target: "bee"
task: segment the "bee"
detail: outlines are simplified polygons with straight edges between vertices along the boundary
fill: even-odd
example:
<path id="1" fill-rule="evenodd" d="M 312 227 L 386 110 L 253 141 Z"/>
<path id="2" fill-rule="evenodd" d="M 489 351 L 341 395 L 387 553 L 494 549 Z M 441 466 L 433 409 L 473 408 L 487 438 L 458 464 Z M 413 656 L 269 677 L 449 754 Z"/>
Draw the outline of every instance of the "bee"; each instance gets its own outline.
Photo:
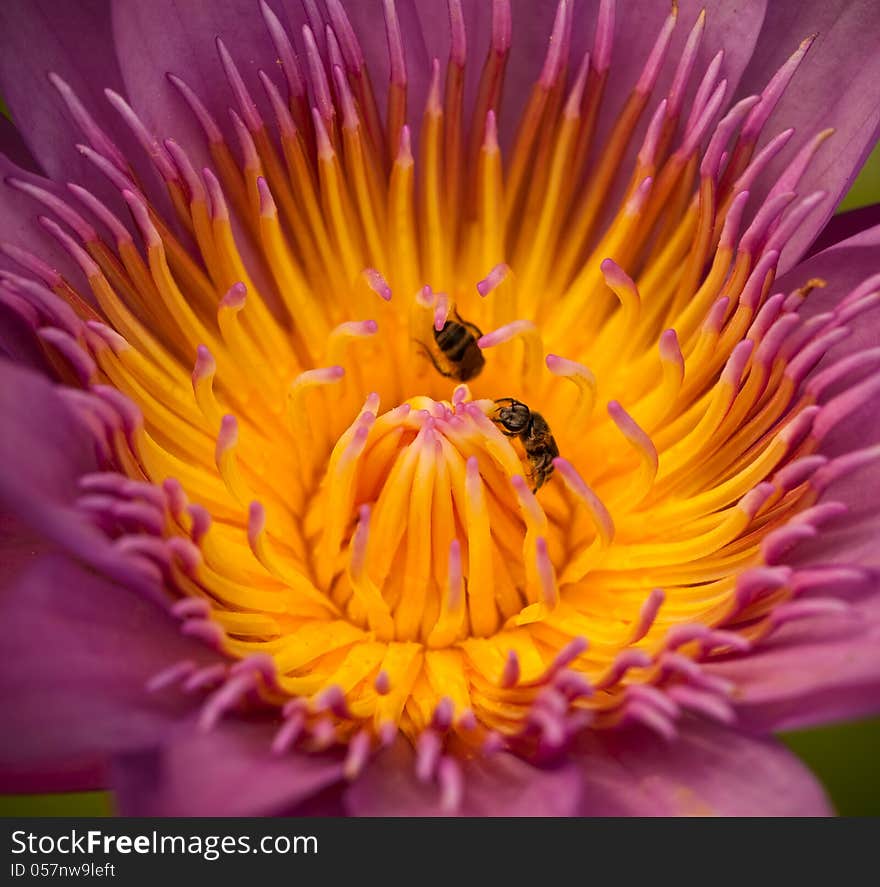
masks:
<path id="1" fill-rule="evenodd" d="M 440 330 L 433 329 L 433 334 L 436 345 L 448 366 L 442 367 L 433 353 L 424 343 L 419 343 L 422 349 L 437 371 L 445 377 L 465 382 L 477 376 L 482 371 L 485 361 L 482 351 L 477 344 L 477 340 L 483 336 L 479 328 L 461 318 L 457 311 L 453 311 L 454 319 L 447 319 Z"/>
<path id="2" fill-rule="evenodd" d="M 492 421 L 501 426 L 502 433 L 509 437 L 515 437 L 520 440 L 529 463 L 529 480 L 533 483 L 532 492 L 536 492 L 549 478 L 554 470 L 553 460 L 559 456 L 559 450 L 548 424 L 541 414 L 531 411 L 527 405 L 512 398 L 501 398 L 494 401 L 498 406 Z"/>

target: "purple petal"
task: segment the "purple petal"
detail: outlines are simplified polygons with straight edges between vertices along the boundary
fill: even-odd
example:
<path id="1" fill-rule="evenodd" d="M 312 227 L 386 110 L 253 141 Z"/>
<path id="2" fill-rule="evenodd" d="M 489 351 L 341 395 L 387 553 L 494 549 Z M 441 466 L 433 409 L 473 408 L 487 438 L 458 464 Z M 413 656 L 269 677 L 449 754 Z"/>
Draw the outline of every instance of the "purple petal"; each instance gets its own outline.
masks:
<path id="1" fill-rule="evenodd" d="M 585 734 L 575 751 L 583 783 L 582 816 L 824 816 L 833 813 L 819 783 L 801 762 L 774 739 L 758 739 L 701 720 L 682 721 L 678 738 L 668 743 L 644 728 L 592 731 Z"/>
<path id="2" fill-rule="evenodd" d="M 205 3 L 194 0 L 158 0 L 154 3 L 115 3 L 113 7 L 113 33 L 120 66 L 130 102 L 150 130 L 161 139 L 172 137 L 186 147 L 194 162 L 203 165 L 207 159 L 202 132 L 191 110 L 165 74 L 179 75 L 195 91 L 226 135 L 229 144 L 237 144 L 227 109 L 237 107 L 218 55 L 216 38 L 222 38 L 265 120 L 273 120 L 256 72 L 262 68 L 272 77 L 278 78 L 277 55 L 262 18 L 258 2 L 239 2 L 227 0 Z M 300 7 L 293 24 L 297 33 L 305 17 Z"/>
<path id="3" fill-rule="evenodd" d="M 0 32 L 3 36 L 3 50 L 0 54 L 0 90 L 29 149 L 48 176 L 58 181 L 77 181 L 118 206 L 121 202 L 103 177 L 76 149 L 77 142 L 86 142 L 86 138 L 72 119 L 62 99 L 46 77 L 51 72 L 56 73 L 71 87 L 92 117 L 147 180 L 153 175 L 123 123 L 107 102 L 103 92 L 106 87 L 121 91 L 122 80 L 113 50 L 109 0 L 85 0 L 75 3 L 59 3 L 52 0 L 13 0 L 0 5 Z"/>
<path id="4" fill-rule="evenodd" d="M 39 172 L 39 166 L 23 139 L 20 133 L 11 121 L 0 112 L 0 153 L 4 154 L 9 160 L 22 168 L 35 173 Z"/>
<path id="5" fill-rule="evenodd" d="M 823 188 L 829 195 L 782 254 L 781 269 L 788 269 L 802 256 L 847 191 L 877 138 L 880 121 L 880 20 L 874 0 L 807 0 L 797 3 L 770 3 L 754 55 L 740 86 L 742 96 L 761 90 L 773 73 L 796 48 L 799 41 L 815 33 L 819 34 L 770 120 L 763 141 L 792 126 L 797 131 L 790 147 L 770 166 L 761 181 L 766 189 L 772 186 L 785 162 L 806 142 L 825 128 L 835 127 L 835 133 L 818 152 L 797 190 L 804 195 Z"/>
<path id="6" fill-rule="evenodd" d="M 0 742 L 0 774 L 7 790 L 33 786 L 35 778 L 45 791 L 57 776 L 63 781 L 121 750 L 137 748 L 164 738 L 194 702 L 182 693 L 148 694 L 144 686 L 153 675 L 179 660 L 209 661 L 215 656 L 193 640 L 183 637 L 170 617 L 156 605 L 88 571 L 63 556 L 50 555 L 39 560 L 1 591 L 0 608 L 4 629 L 0 642 L 4 667 L 0 677 L 0 695 L 4 710 L 4 728 Z"/>
<path id="7" fill-rule="evenodd" d="M 21 518 L 27 519 L 49 505 L 59 505 L 70 502 L 76 495 L 78 477 L 97 468 L 93 445 L 85 430 L 71 413 L 50 383 L 43 377 L 5 362 L 0 362 L 0 413 L 4 418 L 4 430 L 0 438 L 0 501 L 6 501 Z"/>
<path id="8" fill-rule="evenodd" d="M 574 768 L 568 765 L 550 769 L 540 769 L 505 752 L 484 758 L 479 756 L 458 762 L 463 780 L 463 797 L 457 810 L 444 807 L 441 790 L 435 782 L 423 783 L 416 778 L 415 756 L 409 743 L 400 740 L 375 758 L 345 794 L 345 806 L 350 814 L 362 816 L 433 816 L 453 814 L 467 816 L 566 816 L 575 815 L 580 798 L 579 778 Z"/>
<path id="9" fill-rule="evenodd" d="M 46 554 L 54 549 L 42 536 L 23 524 L 13 515 L 0 511 L 0 588 L 6 587 L 20 573 Z"/>
<path id="10" fill-rule="evenodd" d="M 735 681 L 737 710 L 743 723 L 751 729 L 766 731 L 814 725 L 837 719 L 859 717 L 880 711 L 880 551 L 877 544 L 880 532 L 877 503 L 880 498 L 880 473 L 876 462 L 832 483 L 823 493 L 824 500 L 844 502 L 849 512 L 821 529 L 820 536 L 795 551 L 790 562 L 800 570 L 833 567 L 853 567 L 863 572 L 842 583 L 813 583 L 802 599 L 835 598 L 850 604 L 850 612 L 817 614 L 783 625 L 748 655 L 706 665 L 707 671 Z M 807 260 L 775 282 L 778 289 L 786 293 L 815 276 L 826 280 L 829 286 L 811 292 L 804 307 L 807 314 L 820 314 L 834 307 L 854 286 L 876 272 L 880 226 L 861 233 Z M 867 403 L 840 422 L 823 441 L 820 452 L 834 457 L 880 443 L 880 414 L 875 401 Z M 826 358 L 824 367 L 834 360 L 880 344 L 880 310 L 874 309 L 853 322 L 853 333 Z M 823 401 L 846 389 L 840 384 Z"/>
<path id="11" fill-rule="evenodd" d="M 826 225 L 811 246 L 807 257 L 814 255 L 860 233 L 880 224 L 880 202 L 875 204 L 851 210 L 834 215 Z"/>
<path id="12" fill-rule="evenodd" d="M 131 816 L 249 816 L 284 815 L 341 781 L 343 765 L 337 756 L 312 754 L 273 755 L 270 749 L 273 733 L 277 726 L 264 721 L 248 721 L 241 718 L 229 718 L 208 733 L 191 725 L 180 731 L 166 747 L 120 755 L 114 762 L 112 776 L 119 812 Z"/>
<path id="13" fill-rule="evenodd" d="M 32 173 L 19 166 L 0 153 L 0 243 L 8 243 L 31 252 L 63 276 L 76 287 L 86 292 L 85 279 L 78 267 L 37 221 L 37 216 L 45 213 L 45 208 L 32 197 L 6 184 L 6 179 L 11 177 L 26 181 L 65 199 L 69 196 L 54 183 L 40 175 Z M 21 275 L 23 269 L 4 254 L 0 252 L 0 266 Z"/>

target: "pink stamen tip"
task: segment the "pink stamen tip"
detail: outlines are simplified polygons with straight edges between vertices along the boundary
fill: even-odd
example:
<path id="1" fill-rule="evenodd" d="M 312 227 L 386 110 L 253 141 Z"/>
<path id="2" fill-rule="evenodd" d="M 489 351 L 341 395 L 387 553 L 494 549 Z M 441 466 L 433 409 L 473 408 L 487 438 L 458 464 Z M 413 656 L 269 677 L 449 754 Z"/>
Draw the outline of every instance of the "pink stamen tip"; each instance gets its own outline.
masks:
<path id="1" fill-rule="evenodd" d="M 504 667 L 500 680 L 500 686 L 505 689 L 513 689 L 519 682 L 521 672 L 519 660 L 515 650 L 511 649 L 508 652 Z"/>
<path id="2" fill-rule="evenodd" d="M 53 220 L 41 215 L 38 219 L 39 224 L 55 238 L 75 260 L 87 278 L 97 277 L 101 274 L 99 267 L 85 250 Z"/>
<path id="3" fill-rule="evenodd" d="M 103 174 L 114 186 L 120 190 L 127 188 L 131 190 L 136 189 L 134 182 L 128 175 L 122 172 L 102 155 L 98 153 L 87 145 L 77 144 L 76 147 L 77 151 Z"/>
<path id="4" fill-rule="evenodd" d="M 208 620 L 196 619 L 189 619 L 181 625 L 181 633 L 187 637 L 191 637 L 200 641 L 206 645 L 214 649 L 220 649 L 222 645 L 225 635 L 222 628 L 216 623 Z"/>
<path id="5" fill-rule="evenodd" d="M 413 157 L 411 147 L 411 133 L 408 125 L 404 125 L 401 129 L 397 156 L 395 162 L 399 164 L 408 165 L 413 163 Z"/>
<path id="6" fill-rule="evenodd" d="M 308 25 L 303 25 L 302 30 L 303 41 L 305 46 L 306 60 L 310 76 L 310 83 L 314 94 L 316 109 L 323 120 L 329 121 L 336 115 L 325 71 L 324 64 L 317 46 L 314 33 Z"/>
<path id="7" fill-rule="evenodd" d="M 653 625 L 661 607 L 665 600 L 665 594 L 662 589 L 654 588 L 649 594 L 640 610 L 638 619 L 633 628 L 630 643 L 635 643 L 642 639 L 649 631 Z"/>
<path id="8" fill-rule="evenodd" d="M 357 733 L 349 743 L 343 770 L 344 774 L 348 780 L 353 781 L 360 775 L 369 759 L 371 748 L 371 739 L 368 731 L 364 729 Z"/>
<path id="9" fill-rule="evenodd" d="M 343 113 L 343 127 L 350 132 L 357 130 L 360 124 L 356 103 L 344 71 L 338 64 L 333 66 L 333 76 Z"/>
<path id="10" fill-rule="evenodd" d="M 392 295 L 391 289 L 384 277 L 377 270 L 372 268 L 368 268 L 362 273 L 369 287 L 381 298 L 387 302 L 391 301 Z"/>
<path id="11" fill-rule="evenodd" d="M 172 139 L 165 139 L 163 143 L 167 151 L 175 164 L 189 191 L 191 201 L 206 202 L 207 197 L 203 184 L 184 149 Z"/>
<path id="12" fill-rule="evenodd" d="M 631 278 L 627 275 L 619 265 L 610 258 L 606 258 L 600 263 L 600 268 L 609 286 L 614 286 L 627 289 L 635 290 L 635 284 Z"/>
<path id="13" fill-rule="evenodd" d="M 75 92 L 66 81 L 54 72 L 50 72 L 47 76 L 50 82 L 61 97 L 74 120 L 95 150 L 101 154 L 119 170 L 126 174 L 129 168 L 124 156 L 114 143 L 98 125 L 79 99 Z"/>
<path id="14" fill-rule="evenodd" d="M 262 534 L 264 532 L 266 520 L 265 507 L 258 501 L 252 501 L 249 506 L 248 513 L 248 537 L 249 543 L 252 547 Z"/>
<path id="15" fill-rule="evenodd" d="M 434 711 L 431 722 L 434 729 L 444 732 L 450 729 L 452 725 L 454 714 L 454 705 L 452 701 L 448 696 L 444 696 L 438 703 Z"/>
<path id="16" fill-rule="evenodd" d="M 273 217 L 277 216 L 277 208 L 268 185 L 264 177 L 260 176 L 257 179 L 257 186 L 259 201 L 260 215 L 267 217 Z"/>
<path id="17" fill-rule="evenodd" d="M 247 295 L 247 290 L 245 284 L 241 282 L 236 282 L 230 288 L 220 301 L 220 307 L 236 311 L 243 309 L 246 303 Z"/>
<path id="18" fill-rule="evenodd" d="M 434 57 L 432 60 L 431 77 L 426 106 L 426 114 L 437 116 L 442 113 L 441 84 L 441 70 L 439 58 Z"/>
<path id="19" fill-rule="evenodd" d="M 148 693 L 156 693 L 175 685 L 181 682 L 189 676 L 196 668 L 195 663 L 190 660 L 183 660 L 168 667 L 159 672 L 148 680 L 145 687 Z"/>
<path id="20" fill-rule="evenodd" d="M 691 111 L 686 124 L 686 129 L 690 129 L 696 119 L 700 116 L 716 86 L 726 52 L 722 49 L 717 52 L 708 65 L 691 104 Z"/>
<path id="21" fill-rule="evenodd" d="M 558 603 L 559 595 L 554 568 L 550 559 L 545 537 L 537 537 L 536 542 L 536 561 L 543 602 L 549 607 L 555 607 Z"/>
<path id="22" fill-rule="evenodd" d="M 740 250 L 756 255 L 769 230 L 774 223 L 796 197 L 795 192 L 779 194 L 765 202 L 757 212 L 753 221 L 742 237 L 740 243 Z"/>
<path id="23" fill-rule="evenodd" d="M 829 462 L 826 456 L 816 455 L 800 458 L 781 469 L 773 476 L 773 484 L 783 492 L 787 492 L 796 488 L 807 481 L 820 469 Z"/>
<path id="24" fill-rule="evenodd" d="M 437 293 L 435 301 L 434 324 L 434 329 L 438 332 L 442 330 L 448 318 L 450 307 L 449 299 L 447 293 Z"/>
<path id="25" fill-rule="evenodd" d="M 559 76 L 565 61 L 563 54 L 568 14 L 568 0 L 559 0 L 543 68 L 539 80 L 540 85 L 547 90 L 551 89 Z"/>
<path id="26" fill-rule="evenodd" d="M 677 4 L 674 4 L 664 23 L 636 85 L 635 91 L 643 95 L 650 95 L 655 85 L 665 58 L 677 20 Z"/>
<path id="27" fill-rule="evenodd" d="M 227 668 L 225 664 L 221 663 L 215 663 L 198 669 L 185 679 L 183 686 L 184 691 L 188 693 L 194 693 L 210 687 L 215 686 L 225 679 L 227 672 Z"/>
<path id="28" fill-rule="evenodd" d="M 456 387 L 453 392 L 452 399 L 452 403 L 454 407 L 460 406 L 463 403 L 470 398 L 470 391 L 467 385 L 462 384 Z"/>
<path id="29" fill-rule="evenodd" d="M 665 362 L 673 364 L 683 372 L 684 368 L 684 360 L 680 346 L 677 333 L 675 329 L 667 329 L 660 335 L 658 346 L 661 359 Z"/>
<path id="30" fill-rule="evenodd" d="M 258 77 L 269 100 L 279 128 L 282 138 L 291 139 L 295 137 L 297 128 L 286 102 L 282 97 L 278 88 L 267 74 L 262 70 L 258 70 Z"/>
<path id="31" fill-rule="evenodd" d="M 760 511 L 763 506 L 774 493 L 775 489 L 774 484 L 767 482 L 762 482 L 749 492 L 739 501 L 738 506 L 750 519 L 754 518 Z"/>
<path id="32" fill-rule="evenodd" d="M 634 214 L 640 212 L 644 207 L 650 195 L 653 184 L 653 177 L 646 177 L 639 185 L 626 204 L 626 211 L 630 214 Z"/>
<path id="33" fill-rule="evenodd" d="M 588 57 L 585 57 L 578 70 L 575 81 L 568 95 L 564 109 L 564 115 L 567 119 L 572 120 L 579 118 L 588 76 L 589 72 Z"/>
<path id="34" fill-rule="evenodd" d="M 828 192 L 820 190 L 811 194 L 798 203 L 781 221 L 776 231 L 772 233 L 766 244 L 766 249 L 781 251 L 783 247 L 806 219 L 811 215 L 815 208 L 828 197 Z"/>
<path id="35" fill-rule="evenodd" d="M 364 64 L 363 54 L 354 30 L 342 4 L 339 0 L 325 0 L 329 17 L 336 35 L 338 35 L 340 48 L 346 64 L 350 72 L 355 73 L 360 72 Z"/>
<path id="36" fill-rule="evenodd" d="M 669 94 L 669 103 L 673 115 L 677 115 L 681 107 L 686 89 L 695 64 L 700 43 L 705 29 L 706 15 L 706 10 L 702 9 L 688 37 L 680 58 Z"/>
<path id="37" fill-rule="evenodd" d="M 228 221 L 230 217 L 228 207 L 226 203 L 221 184 L 211 169 L 206 167 L 202 169 L 202 174 L 206 187 L 209 199 L 212 217 L 218 220 Z"/>
<path id="38" fill-rule="evenodd" d="M 406 86 L 407 78 L 403 40 L 396 10 L 395 0 L 383 0 L 383 5 L 390 66 L 390 83 L 400 87 Z"/>
<path id="39" fill-rule="evenodd" d="M 744 285 L 740 300 L 740 304 L 753 310 L 757 308 L 768 276 L 774 271 L 779 258 L 779 253 L 775 251 L 764 253 Z"/>
<path id="40" fill-rule="evenodd" d="M 374 681 L 374 687 L 377 693 L 381 696 L 387 695 L 391 689 L 390 677 L 386 671 L 382 670 L 377 675 Z"/>
<path id="41" fill-rule="evenodd" d="M 331 71 L 338 67 L 344 73 L 345 64 L 336 34 L 331 25 L 327 24 L 325 27 L 325 38 L 327 45 Z"/>
<path id="42" fill-rule="evenodd" d="M 607 406 L 608 413 L 617 427 L 623 435 L 642 455 L 652 466 L 656 470 L 659 460 L 658 454 L 655 445 L 649 436 L 635 421 L 617 401 L 610 401 Z"/>
<path id="43" fill-rule="evenodd" d="M 761 551 L 764 561 L 771 565 L 779 563 L 789 551 L 802 541 L 813 539 L 818 535 L 817 529 L 809 524 L 793 524 L 781 528 L 770 533 L 762 540 Z"/>
<path id="44" fill-rule="evenodd" d="M 481 337 L 478 341 L 478 347 L 485 349 L 497 346 L 511 340 L 517 336 L 528 332 L 535 328 L 531 321 L 523 320 L 517 320 L 503 326 Z"/>
<path id="45" fill-rule="evenodd" d="M 222 39 L 218 35 L 215 39 L 215 44 L 218 51 L 225 74 L 248 128 L 252 131 L 258 131 L 263 125 L 259 112 L 231 55 L 228 51 Z"/>
<path id="46" fill-rule="evenodd" d="M 754 349 L 754 343 L 748 340 L 745 340 L 738 343 L 734 348 L 721 374 L 720 381 L 737 389 L 743 376 L 746 367 Z"/>
<path id="47" fill-rule="evenodd" d="M 725 78 L 717 85 L 704 109 L 690 127 L 690 121 L 686 129 L 683 143 L 678 153 L 683 157 L 687 157 L 696 152 L 702 140 L 716 116 L 724 104 L 728 82 Z"/>
<path id="48" fill-rule="evenodd" d="M 638 154 L 638 162 L 643 166 L 648 167 L 654 165 L 660 140 L 667 117 L 668 101 L 665 99 L 660 102 L 651 119 L 642 145 Z"/>
<path id="49" fill-rule="evenodd" d="M 600 73 L 606 72 L 610 65 L 613 45 L 615 24 L 615 0 L 600 0 L 593 46 L 592 58 L 595 70 Z"/>
<path id="50" fill-rule="evenodd" d="M 86 387 L 92 383 L 97 373 L 97 367 L 94 360 L 83 350 L 71 336 L 61 330 L 50 327 L 43 327 L 37 331 L 39 338 L 51 345 L 64 357 L 76 374 L 81 384 Z"/>
<path id="51" fill-rule="evenodd" d="M 794 128 L 790 128 L 781 132 L 766 144 L 751 161 L 747 167 L 733 186 L 734 192 L 748 189 L 767 166 L 784 148 L 795 132 Z"/>
<path id="52" fill-rule="evenodd" d="M 813 42 L 815 34 L 802 42 L 798 48 L 777 71 L 771 79 L 761 95 L 761 101 L 750 114 L 743 127 L 742 138 L 750 143 L 756 141 L 763 128 L 786 89 L 790 81 Z"/>
<path id="53" fill-rule="evenodd" d="M 644 650 L 630 648 L 621 651 L 615 658 L 608 670 L 596 684 L 596 689 L 603 690 L 618 684 L 629 670 L 639 668 L 647 668 L 654 662 Z"/>
<path id="54" fill-rule="evenodd" d="M 234 447 L 238 442 L 238 423 L 236 417 L 231 414 L 227 414 L 222 417 L 220 430 L 218 435 L 216 447 L 218 458 L 221 454 Z"/>
<path id="55" fill-rule="evenodd" d="M 29 195 L 54 212 L 66 223 L 71 227 L 82 240 L 87 242 L 97 240 L 98 236 L 95 230 L 85 219 L 63 200 L 46 190 L 26 181 L 10 176 L 5 179 L 6 184 L 16 190 Z"/>
<path id="56" fill-rule="evenodd" d="M 485 123 L 484 136 L 482 150 L 488 153 L 493 153 L 499 150 L 497 123 L 496 115 L 494 110 L 490 109 L 487 113 Z"/>
<path id="57" fill-rule="evenodd" d="M 438 779 L 441 790 L 441 807 L 445 812 L 454 813 L 460 808 L 464 795 L 464 779 L 459 765 L 456 760 L 451 757 L 442 757 L 438 767 Z"/>
<path id="58" fill-rule="evenodd" d="M 131 235 L 114 213 L 109 210 L 107 206 L 86 189 L 74 183 L 67 182 L 67 188 L 85 206 L 112 232 L 117 244 L 129 243 L 133 240 Z"/>
<path id="59" fill-rule="evenodd" d="M 169 512 L 176 518 L 182 517 L 188 506 L 188 500 L 181 484 L 176 478 L 166 478 L 162 484 L 162 493 L 167 503 Z"/>
<path id="60" fill-rule="evenodd" d="M 176 168 L 164 147 L 149 131 L 142 121 L 122 96 L 110 89 L 105 89 L 104 94 L 120 115 L 131 130 L 144 150 L 152 159 L 163 178 L 167 181 L 173 181 L 178 178 Z"/>
<path id="61" fill-rule="evenodd" d="M 740 122 L 759 100 L 759 96 L 753 95 L 746 98 L 737 103 L 717 125 L 704 155 L 700 168 L 701 175 L 708 178 L 717 179 L 722 167 L 725 148 Z"/>
<path id="62" fill-rule="evenodd" d="M 461 4 L 461 0 L 448 0 L 450 35 L 450 61 L 458 67 L 463 67 L 466 61 L 467 47 L 466 28 Z"/>
<path id="63" fill-rule="evenodd" d="M 505 53 L 510 49 L 512 33 L 512 18 L 510 0 L 493 0 L 492 11 L 492 37 L 491 42 L 492 50 L 499 55 Z"/>
<path id="64" fill-rule="evenodd" d="M 242 154 L 242 165 L 244 170 L 249 172 L 260 168 L 260 161 L 258 153 L 250 132 L 239 114 L 233 109 L 229 107 L 228 111 L 238 138 Z"/>
<path id="65" fill-rule="evenodd" d="M 439 735 L 434 731 L 429 729 L 424 731 L 419 735 L 416 745 L 416 756 L 415 769 L 417 779 L 425 784 L 433 778 L 442 753 L 442 745 Z"/>
<path id="66" fill-rule="evenodd" d="M 277 16 L 264 0 L 260 0 L 261 11 L 272 41 L 278 54 L 280 63 L 285 75 L 291 95 L 297 98 L 303 97 L 306 93 L 305 85 L 290 38 Z"/>
<path id="67" fill-rule="evenodd" d="M 506 279 L 510 272 L 510 267 L 502 262 L 493 267 L 493 268 L 485 278 L 477 283 L 476 287 L 479 294 L 483 297 L 487 296 Z"/>
<path id="68" fill-rule="evenodd" d="M 30 271 L 43 280 L 48 286 L 53 287 L 61 283 L 62 278 L 60 274 L 41 259 L 29 252 L 13 244 L 3 241 L 0 245 L 0 251 L 16 262 L 24 269 Z"/>
<path id="69" fill-rule="evenodd" d="M 277 756 L 285 754 L 290 750 L 305 730 L 306 716 L 303 711 L 299 710 L 292 713 L 276 733 L 271 746 L 272 753 Z"/>
<path id="70" fill-rule="evenodd" d="M 728 249 L 732 249 L 736 241 L 745 207 L 749 199 L 750 195 L 749 191 L 745 190 L 737 194 L 733 200 L 724 223 L 719 244 L 719 248 Z"/>
<path id="71" fill-rule="evenodd" d="M 223 135 L 216 122 L 195 92 L 179 77 L 172 73 L 166 73 L 167 78 L 181 94 L 195 115 L 209 141 L 215 144 L 223 141 Z"/>
<path id="72" fill-rule="evenodd" d="M 219 722 L 223 716 L 241 702 L 244 698 L 256 685 L 256 679 L 253 673 L 234 675 L 209 698 L 202 709 L 199 719 L 199 729 L 205 732 L 212 730 Z"/>

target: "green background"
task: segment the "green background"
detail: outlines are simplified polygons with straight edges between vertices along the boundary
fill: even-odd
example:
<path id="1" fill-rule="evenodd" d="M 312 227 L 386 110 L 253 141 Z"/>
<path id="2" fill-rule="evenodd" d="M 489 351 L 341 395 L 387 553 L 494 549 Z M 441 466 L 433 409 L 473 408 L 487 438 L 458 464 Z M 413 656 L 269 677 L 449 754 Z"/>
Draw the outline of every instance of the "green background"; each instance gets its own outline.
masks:
<path id="1" fill-rule="evenodd" d="M 858 816 L 880 815 L 880 768 L 877 764 L 877 751 L 880 747 L 880 717 L 866 721 L 843 724 L 785 734 L 781 738 L 813 771 L 823 783 L 840 815 Z M 0 816 L 107 816 L 113 814 L 112 794 L 104 792 L 0 796 Z M 874 151 L 841 206 L 842 211 L 880 202 L 880 145 Z M 6 111 L 0 99 L 0 112 Z"/>

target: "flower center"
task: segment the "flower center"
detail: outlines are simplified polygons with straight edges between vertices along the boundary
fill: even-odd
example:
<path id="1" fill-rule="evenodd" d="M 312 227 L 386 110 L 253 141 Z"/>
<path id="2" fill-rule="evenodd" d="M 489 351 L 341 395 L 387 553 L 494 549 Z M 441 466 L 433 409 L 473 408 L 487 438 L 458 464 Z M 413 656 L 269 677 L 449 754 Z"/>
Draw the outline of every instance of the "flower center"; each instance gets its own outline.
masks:
<path id="1" fill-rule="evenodd" d="M 771 292 L 781 251 L 825 195 L 795 199 L 798 180 L 829 133 L 819 132 L 795 155 L 753 218 L 745 219 L 752 185 L 793 134 L 784 132 L 756 151 L 761 130 L 808 45 L 800 48 L 762 94 L 742 100 L 726 113 L 720 55 L 694 75 L 706 15 L 693 25 L 666 98 L 653 109 L 639 150 L 631 142 L 658 80 L 678 14 L 673 6 L 626 104 L 601 145 L 597 126 L 610 60 L 614 4 L 601 3 L 592 52 L 569 59 L 574 12 L 561 1 L 544 65 L 503 163 L 496 118 L 510 42 L 509 3 L 494 2 L 492 38 L 473 109 L 464 107 L 466 39 L 459 4 L 449 3 L 452 41 L 445 79 L 434 59 L 415 159 L 407 119 L 407 72 L 394 2 L 384 4 L 392 74 L 384 127 L 354 32 L 340 5 L 332 3 L 325 60 L 309 27 L 302 31 L 313 96 L 308 94 L 289 37 L 265 4 L 262 8 L 289 83 L 289 99 L 260 71 L 277 133 L 263 120 L 227 48 L 218 41 L 219 56 L 242 115 L 231 113 L 241 162 L 193 89 L 171 78 L 202 125 L 216 170 L 197 171 L 178 143 L 157 141 L 119 95 L 110 99 L 159 166 L 186 243 L 146 200 L 125 160 L 63 84 L 56 83 L 94 147 L 81 150 L 122 193 L 144 242 L 143 254 L 116 215 L 81 187 L 70 190 L 115 238 L 115 250 L 66 201 L 28 182 L 9 180 L 68 223 L 78 240 L 46 216 L 40 222 L 78 262 L 95 296 L 91 303 L 36 256 L 3 248 L 41 282 L 0 271 L 13 304 L 23 304 L 64 377 L 81 388 L 65 395 L 90 425 L 108 472 L 84 479 L 81 507 L 138 567 L 173 591 L 184 630 L 216 645 L 238 665 L 189 673 L 186 662 L 168 672 L 195 687 L 221 683 L 207 709 L 209 721 L 250 694 L 286 708 L 281 747 L 304 729 L 316 743 L 351 740 L 355 760 L 375 737 L 399 728 L 431 749 L 437 729 L 473 746 L 493 739 L 558 747 L 566 738 L 571 711 L 606 727 L 633 717 L 667 736 L 678 704 L 726 717 L 725 687 L 702 675 L 698 661 L 713 651 L 742 649 L 772 627 L 771 613 L 799 590 L 778 556 L 835 511 L 813 503 L 834 470 L 815 450 L 828 429 L 858 403 L 862 392 L 820 408 L 819 396 L 854 366 L 834 365 L 802 384 L 877 293 L 858 289 L 834 313 L 805 320 L 798 313 L 810 287 L 789 294 Z"/>
<path id="2" fill-rule="evenodd" d="M 548 550 L 548 523 L 522 478 L 523 466 L 507 439 L 486 415 L 496 407 L 492 402 L 472 403 L 460 398 L 450 403 L 418 397 L 377 418 L 369 405 L 333 448 L 326 477 L 313 504 L 313 525 L 320 528 L 314 544 L 316 570 L 321 587 L 332 589 L 332 596 L 353 622 L 373 631 L 380 640 L 420 641 L 434 650 L 469 637 L 488 637 L 509 621 L 515 622 L 529 604 L 554 606 L 559 595 Z"/>

